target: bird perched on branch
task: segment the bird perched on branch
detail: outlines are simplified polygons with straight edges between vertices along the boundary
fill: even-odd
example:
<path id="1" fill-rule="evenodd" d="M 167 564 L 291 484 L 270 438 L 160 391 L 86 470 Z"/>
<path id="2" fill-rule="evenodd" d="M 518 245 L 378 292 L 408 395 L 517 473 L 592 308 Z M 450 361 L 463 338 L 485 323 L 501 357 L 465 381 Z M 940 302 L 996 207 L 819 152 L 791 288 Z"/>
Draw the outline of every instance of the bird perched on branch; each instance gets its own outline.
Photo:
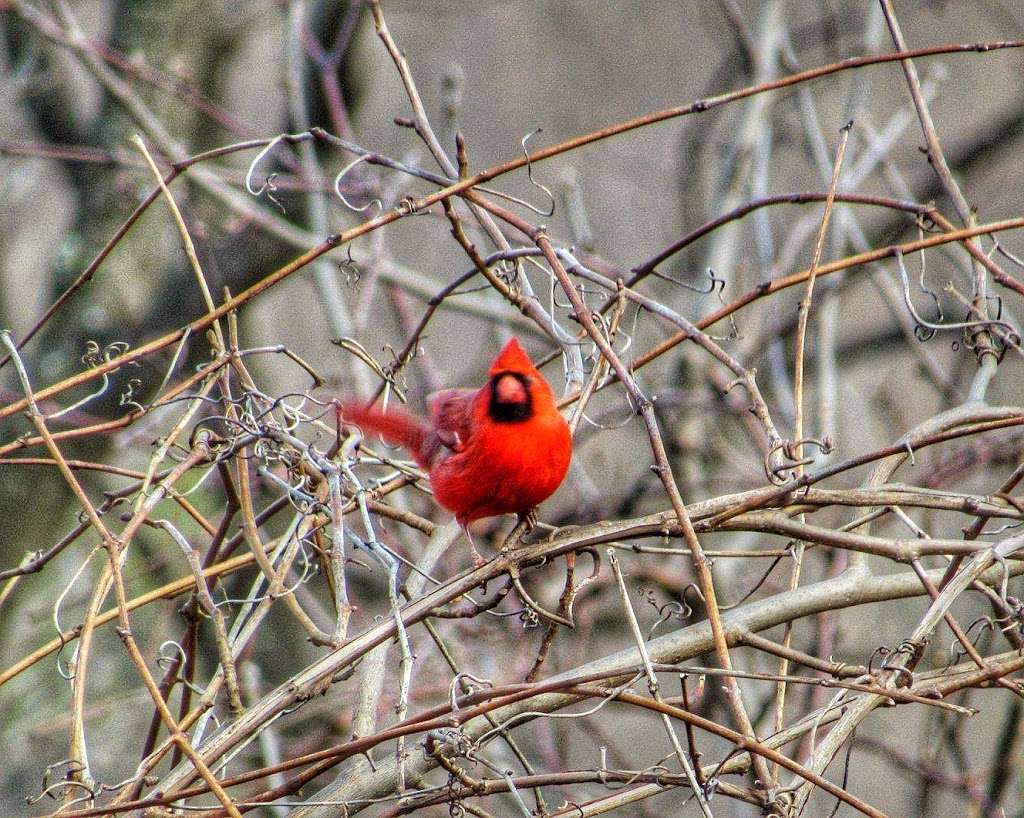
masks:
<path id="1" fill-rule="evenodd" d="M 386 440 L 406 447 L 418 465 L 427 471 L 437 503 L 454 513 L 457 521 L 466 530 L 477 565 L 483 562 L 466 528 L 473 520 L 510 513 L 532 522 L 533 509 L 552 494 L 563 481 L 571 459 L 571 434 L 567 423 L 558 410 L 552 390 L 515 338 L 506 344 L 490 366 L 487 383 L 479 389 L 452 389 L 439 391 L 428 398 L 429 419 L 422 419 L 401 410 L 385 411 L 343 402 L 338 410 L 343 423 L 359 427 L 365 433 L 376 432 Z"/>

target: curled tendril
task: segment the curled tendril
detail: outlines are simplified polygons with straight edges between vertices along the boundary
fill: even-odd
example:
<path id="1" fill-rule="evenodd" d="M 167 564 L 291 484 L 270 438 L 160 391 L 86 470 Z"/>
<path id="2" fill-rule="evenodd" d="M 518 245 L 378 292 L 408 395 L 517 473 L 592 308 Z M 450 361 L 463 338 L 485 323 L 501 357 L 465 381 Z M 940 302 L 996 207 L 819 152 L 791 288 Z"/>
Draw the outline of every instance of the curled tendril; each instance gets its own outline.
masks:
<path id="1" fill-rule="evenodd" d="M 659 618 L 649 630 L 647 639 L 652 638 L 657 628 L 670 619 L 674 619 L 680 622 L 685 622 L 693 616 L 694 608 L 686 599 L 688 592 L 693 591 L 703 606 L 704 598 L 700 588 L 692 582 L 685 586 L 678 600 L 670 600 L 664 603 L 659 603 L 652 588 L 642 587 L 638 590 L 638 594 L 644 602 L 656 609 Z"/>
<path id="2" fill-rule="evenodd" d="M 88 783 L 71 779 L 67 779 L 47 785 L 40 793 L 25 798 L 26 804 L 34 805 L 46 797 L 57 798 L 53 795 L 53 791 L 59 789 L 63 791 L 67 788 L 77 787 L 85 790 L 85 794 L 77 798 L 65 801 L 65 808 L 85 802 L 93 802 L 99 793 L 96 788 Z"/>
<path id="3" fill-rule="evenodd" d="M 139 378 L 130 378 L 128 381 L 124 390 L 119 397 L 119 406 L 128 407 L 141 411 L 145 411 L 145 407 L 134 399 L 135 391 L 142 387 L 143 381 Z"/>
<path id="4" fill-rule="evenodd" d="M 663 624 L 670 619 L 674 619 L 679 622 L 686 622 L 693 615 L 693 609 L 686 603 L 673 600 L 660 606 L 658 611 L 659 617 L 649 630 L 647 636 L 648 641 L 652 639 L 657 629 Z"/>
<path id="5" fill-rule="evenodd" d="M 454 727 L 450 727 L 429 731 L 424 746 L 431 755 L 435 754 L 441 749 L 435 745 L 441 745 L 450 749 L 453 757 L 461 757 L 468 758 L 475 750 L 477 745 L 462 729 Z"/>
<path id="6" fill-rule="evenodd" d="M 187 656 L 184 649 L 181 644 L 174 640 L 166 640 L 161 645 L 159 651 L 159 655 L 156 661 L 157 666 L 166 671 L 171 667 L 176 660 L 180 661 L 179 672 L 184 669 L 187 663 Z M 164 652 L 169 646 L 172 650 L 172 654 L 168 654 Z"/>
<path id="7" fill-rule="evenodd" d="M 724 291 L 727 284 L 727 280 L 723 278 L 718 278 L 712 268 L 708 268 L 707 273 L 710 279 L 709 286 L 709 293 L 715 292 L 717 287 L 717 299 L 721 304 L 725 304 Z M 730 313 L 728 317 L 731 329 L 728 336 L 707 335 L 711 338 L 716 341 L 738 340 L 742 337 L 736 322 L 735 313 Z"/>
<path id="8" fill-rule="evenodd" d="M 106 364 L 127 352 L 130 346 L 126 341 L 114 341 L 101 348 L 97 342 L 90 340 L 86 344 L 86 350 L 80 360 L 91 369 Z M 47 416 L 46 420 L 53 420 L 78 409 L 104 394 L 109 387 L 111 374 L 120 370 L 120 365 L 102 374 L 99 388 L 73 404 Z M 142 365 L 137 361 L 131 361 L 127 364 L 138 367 Z"/>
<path id="9" fill-rule="evenodd" d="M 889 647 L 882 645 L 874 649 L 874 650 L 870 656 L 867 665 L 867 671 L 869 675 L 873 675 L 876 672 L 873 666 L 876 657 L 884 660 L 885 656 L 887 656 L 889 652 Z"/>
<path id="10" fill-rule="evenodd" d="M 920 340 L 930 340 L 939 330 L 974 330 L 979 331 L 986 328 L 999 328 L 1008 335 L 1011 343 L 1020 344 L 1020 335 L 1013 326 L 1004 321 L 997 319 L 968 320 L 952 323 L 941 323 L 943 318 L 940 310 L 939 323 L 930 322 L 920 316 L 913 304 L 910 295 L 909 278 L 901 249 L 895 248 L 894 253 L 902 285 L 904 301 L 916 324 L 915 335 Z M 936 295 L 924 287 L 923 278 L 924 268 L 922 264 L 922 278 L 919 286 L 924 292 L 937 300 Z M 964 344 L 971 346 L 971 336 L 966 336 Z M 959 348 L 958 343 L 954 348 Z M 930 335 L 925 331 L 931 331 Z"/>
<path id="11" fill-rule="evenodd" d="M 476 691 L 494 687 L 493 681 L 489 679 L 479 678 L 467 672 L 460 672 L 454 677 L 449 685 L 449 697 L 452 711 L 456 713 L 459 709 L 457 692 L 456 688 L 460 686 L 463 690 L 464 694 L 468 695 Z"/>
<path id="12" fill-rule="evenodd" d="M 1002 328 L 992 333 L 990 340 L 999 342 L 998 349 L 998 360 L 1001 361 L 1008 347 L 1020 347 L 1022 339 L 1020 334 L 1009 324 L 1000 320 L 1002 313 L 1002 299 L 998 296 L 986 296 L 986 302 L 996 300 L 996 318 L 989 320 L 988 325 Z M 968 306 L 964 319 L 963 337 L 960 342 L 954 342 L 953 347 L 955 352 L 962 346 L 967 349 L 976 350 L 978 346 L 976 339 L 978 335 L 984 331 L 985 327 L 976 328 L 975 325 L 982 322 L 971 322 L 969 319 L 978 312 L 974 306 Z M 951 283 L 946 286 L 947 291 L 959 295 Z"/>
<path id="13" fill-rule="evenodd" d="M 986 616 L 982 616 L 972 622 L 965 631 L 965 635 L 972 647 L 976 647 L 979 641 L 986 632 L 991 632 L 995 630 L 996 624 L 994 620 Z M 959 640 L 955 640 L 950 646 L 950 661 L 946 669 L 947 670 L 960 661 L 969 651 Z"/>
<path id="14" fill-rule="evenodd" d="M 763 813 L 771 818 L 794 818 L 797 814 L 797 806 L 796 793 L 791 790 L 781 790 L 772 794 L 769 801 L 765 805 Z"/>
<path id="15" fill-rule="evenodd" d="M 395 207 L 396 212 L 403 216 L 409 216 L 424 215 L 430 213 L 430 208 L 422 209 L 417 205 L 417 200 L 412 196 L 404 196 Z"/>
<path id="16" fill-rule="evenodd" d="M 368 159 L 368 155 L 365 154 L 358 157 L 346 166 L 336 175 L 333 186 L 335 193 L 345 206 L 354 212 L 361 213 L 373 206 L 378 207 L 378 215 L 385 209 L 380 199 L 374 198 L 361 207 L 353 205 L 345 196 L 341 191 L 341 183 L 345 176 L 357 166 Z"/>
<path id="17" fill-rule="evenodd" d="M 907 687 L 913 685 L 914 675 L 910 670 L 902 666 L 893 664 L 894 660 L 900 656 L 906 656 L 909 661 L 915 662 L 920 659 L 925 647 L 924 643 L 916 642 L 912 640 L 905 640 L 892 649 L 882 644 L 872 652 L 867 665 L 868 673 L 872 675 L 875 673 L 873 666 L 876 656 L 882 659 L 878 669 L 888 671 L 897 675 L 897 685 Z"/>
<path id="18" fill-rule="evenodd" d="M 540 625 L 540 619 L 544 619 L 550 623 L 561 625 L 571 628 L 575 627 L 574 621 L 559 614 L 547 610 L 532 598 L 521 582 L 518 570 L 513 570 L 510 574 L 511 581 L 519 597 L 526 607 L 519 617 L 526 628 L 532 628 Z"/>
<path id="19" fill-rule="evenodd" d="M 773 445 L 765 456 L 763 464 L 766 475 L 771 482 L 776 485 L 784 485 L 791 477 L 785 472 L 792 472 L 796 467 L 815 463 L 815 457 L 801 457 L 799 453 L 803 446 L 815 446 L 823 456 L 830 454 L 834 451 L 834 443 L 831 437 L 827 435 L 820 439 L 814 438 L 806 438 L 796 441 L 780 440 Z M 784 462 L 777 462 L 779 453 L 784 458 Z"/>
<path id="20" fill-rule="evenodd" d="M 273 139 L 255 156 L 248 169 L 245 180 L 245 186 L 250 195 L 258 198 L 265 193 L 268 199 L 279 208 L 283 215 L 287 213 L 283 205 L 273 194 L 277 191 L 275 181 L 278 175 L 275 171 L 264 177 L 264 183 L 258 188 L 254 188 L 252 180 L 257 166 L 274 148 L 284 140 L 283 133 Z"/>
<path id="21" fill-rule="evenodd" d="M 705 272 L 709 280 L 706 287 L 700 287 L 693 285 L 662 272 L 655 269 L 651 271 L 651 275 L 657 278 L 684 288 L 698 294 L 705 295 L 709 295 L 717 292 L 720 299 L 727 283 L 726 279 L 717 277 L 713 269 L 709 267 Z"/>
<path id="22" fill-rule="evenodd" d="M 524 157 L 526 161 L 527 173 L 529 182 L 536 188 L 542 191 L 547 197 L 549 201 L 549 208 L 545 211 L 527 204 L 523 202 L 524 205 L 537 214 L 545 217 L 549 217 L 553 215 L 555 211 L 555 198 L 547 187 L 535 180 L 532 170 L 532 162 L 527 147 L 528 141 L 534 136 L 542 133 L 543 128 L 538 128 L 524 136 L 521 142 Z"/>
<path id="23" fill-rule="evenodd" d="M 1024 631 L 1024 604 L 1020 599 L 1011 596 L 1007 596 L 1004 601 L 1009 609 L 1009 613 L 1005 616 L 996 618 L 994 621 L 1000 627 L 1000 631 L 1005 633 L 1016 628 L 1019 631 Z"/>
<path id="24" fill-rule="evenodd" d="M 350 242 L 346 247 L 346 259 L 339 265 L 342 273 L 345 275 L 346 285 L 357 290 L 362 276 L 362 271 L 358 263 L 354 258 L 352 254 L 352 243 Z"/>
<path id="25" fill-rule="evenodd" d="M 130 343 L 123 341 L 114 341 L 101 348 L 97 342 L 89 339 L 86 343 L 86 350 L 81 357 L 81 361 L 90 368 L 94 368 L 110 361 L 130 350 Z"/>
<path id="26" fill-rule="evenodd" d="M 524 629 L 533 629 L 540 626 L 541 621 L 536 611 L 528 607 L 526 607 L 519 610 L 516 614 Z"/>
<path id="27" fill-rule="evenodd" d="M 42 792 L 36 796 L 26 798 L 26 802 L 31 805 L 38 802 L 52 787 L 51 777 L 58 770 L 66 767 L 58 784 L 71 783 L 79 783 L 73 782 L 66 776 L 85 771 L 85 766 L 79 759 L 66 758 L 56 762 L 52 763 L 45 768 L 41 784 L 41 788 Z"/>
<path id="28" fill-rule="evenodd" d="M 937 316 L 937 321 L 941 324 L 944 320 L 944 314 L 942 309 L 941 302 L 937 294 L 925 285 L 926 261 L 926 257 L 922 252 L 921 257 L 921 265 L 918 283 L 918 287 L 920 292 L 930 297 L 934 304 Z M 926 342 L 935 336 L 937 329 L 933 327 L 927 327 L 919 323 L 915 323 L 914 330 L 915 337 L 922 342 Z"/>

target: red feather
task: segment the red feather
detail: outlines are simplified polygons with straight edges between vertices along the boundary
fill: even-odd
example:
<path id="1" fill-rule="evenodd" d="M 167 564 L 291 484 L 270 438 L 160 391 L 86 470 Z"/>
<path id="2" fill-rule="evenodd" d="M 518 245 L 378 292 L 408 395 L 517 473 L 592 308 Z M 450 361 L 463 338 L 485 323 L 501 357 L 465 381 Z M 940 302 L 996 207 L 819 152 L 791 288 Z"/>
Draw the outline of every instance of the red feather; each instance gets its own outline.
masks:
<path id="1" fill-rule="evenodd" d="M 340 409 L 342 420 L 408 449 L 419 466 L 427 471 L 437 502 L 452 512 L 463 527 L 473 520 L 509 513 L 526 514 L 555 491 L 566 475 L 571 457 L 571 437 L 568 425 L 558 410 L 552 390 L 515 338 L 508 342 L 490 366 L 488 382 L 478 390 L 451 389 L 435 393 L 428 398 L 429 421 L 396 409 L 385 413 L 377 408 L 343 404 Z"/>

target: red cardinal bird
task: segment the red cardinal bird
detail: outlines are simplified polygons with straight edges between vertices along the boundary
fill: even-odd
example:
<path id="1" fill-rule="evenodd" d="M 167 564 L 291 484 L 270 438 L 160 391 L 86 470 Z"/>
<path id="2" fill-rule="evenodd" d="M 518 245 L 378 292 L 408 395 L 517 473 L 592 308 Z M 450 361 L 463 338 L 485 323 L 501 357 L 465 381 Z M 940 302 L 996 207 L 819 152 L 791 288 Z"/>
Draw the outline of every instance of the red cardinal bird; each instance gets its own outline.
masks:
<path id="1" fill-rule="evenodd" d="M 515 338 L 508 342 L 490 366 L 488 382 L 481 389 L 452 389 L 440 391 L 428 397 L 429 422 L 396 409 L 385 413 L 377 408 L 343 404 L 339 410 L 344 422 L 358 426 L 365 432 L 377 432 L 385 439 L 408 449 L 419 466 L 427 471 L 437 503 L 453 512 L 463 529 L 474 520 L 513 512 L 524 517 L 557 489 L 566 474 L 571 456 L 571 437 L 568 425 L 557 408 L 552 390 Z M 473 546 L 474 557 L 478 564 L 483 561 Z"/>

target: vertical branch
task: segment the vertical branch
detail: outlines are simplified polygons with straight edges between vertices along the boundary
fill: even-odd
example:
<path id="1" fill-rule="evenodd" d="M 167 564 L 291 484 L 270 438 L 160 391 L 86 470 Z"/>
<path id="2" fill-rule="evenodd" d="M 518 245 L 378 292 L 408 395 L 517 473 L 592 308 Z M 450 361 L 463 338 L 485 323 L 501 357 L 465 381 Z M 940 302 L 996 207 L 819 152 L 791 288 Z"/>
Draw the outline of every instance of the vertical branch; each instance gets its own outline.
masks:
<path id="1" fill-rule="evenodd" d="M 794 404 L 795 412 L 794 435 L 794 454 L 797 461 L 801 460 L 804 434 L 803 421 L 804 365 L 806 334 L 816 278 L 842 168 L 842 164 L 852 123 L 851 121 L 840 130 L 840 142 L 837 152 L 827 198 L 803 297 L 800 301 L 795 343 L 796 347 L 794 373 Z M 797 465 L 795 470 L 799 476 L 803 470 L 802 465 Z"/>
<path id="2" fill-rule="evenodd" d="M 165 181 L 140 135 L 134 134 L 131 140 L 139 149 L 157 181 L 158 187 L 166 199 L 171 210 L 187 257 L 200 289 L 207 311 L 212 313 L 216 308 L 191 237 L 179 208 Z M 219 320 L 213 322 L 212 328 L 216 352 L 221 355 L 225 350 L 225 341 Z"/>
<path id="3" fill-rule="evenodd" d="M 647 676 L 649 689 L 653 698 L 660 703 L 664 703 L 659 683 L 646 648 L 644 637 L 629 599 L 620 565 L 614 549 L 610 547 L 607 552 L 612 569 L 615 576 L 621 601 Z M 705 793 L 697 778 L 689 755 L 685 753 L 668 715 L 663 712 L 661 718 L 676 756 L 692 789 L 702 813 L 708 818 L 713 818 Z"/>
<path id="4" fill-rule="evenodd" d="M 970 226 L 974 223 L 971 208 L 954 178 L 945 158 L 921 85 L 914 62 L 910 57 L 900 61 L 925 138 L 927 142 L 929 162 L 951 200 L 963 225 Z M 891 0 L 879 0 L 884 16 L 895 46 L 900 52 L 908 49 L 895 14 Z"/>
<path id="5" fill-rule="evenodd" d="M 427 146 L 432 156 L 450 180 L 460 178 L 460 170 L 441 145 L 431 125 L 407 61 L 393 38 L 383 15 L 379 0 L 367 0 L 378 36 L 388 52 L 398 71 L 413 111 L 412 123 L 417 133 Z M 491 216 L 474 203 L 469 203 L 469 210 L 498 250 L 507 251 L 512 247 Z M 555 323 L 552 315 L 552 325 L 556 340 L 566 349 L 572 341 Z M 521 273 L 517 280 L 530 301 L 535 299 L 529 279 Z"/>
<path id="6" fill-rule="evenodd" d="M 336 623 L 332 636 L 335 644 L 342 644 L 347 637 L 349 622 L 354 608 L 349 599 L 346 575 L 347 571 L 347 559 L 343 519 L 343 505 L 340 482 L 341 476 L 339 469 L 328 476 L 331 522 L 331 541 L 330 566 L 335 599 Z"/>
<path id="7" fill-rule="evenodd" d="M 804 382 L 804 360 L 807 328 L 812 302 L 815 282 L 842 170 L 843 163 L 852 121 L 840 129 L 840 140 L 836 155 L 831 179 L 804 294 L 800 302 L 796 332 L 794 378 L 794 410 L 795 414 L 793 454 L 796 461 L 794 475 L 797 480 L 803 474 L 802 451 L 804 435 L 803 422 Z M 784 725 L 785 703 L 787 688 L 786 683 L 783 679 L 776 686 L 774 727 L 777 733 Z M 792 591 L 799 586 L 805 543 L 799 539 L 793 547 L 793 565 L 788 588 Z M 785 627 L 782 643 L 785 648 L 790 648 L 792 637 L 792 622 L 788 622 Z M 778 673 L 783 677 L 788 671 L 788 659 L 781 658 Z M 777 778 L 779 766 L 773 767 L 773 782 Z M 805 516 L 799 515 L 802 522 Z"/>
<path id="8" fill-rule="evenodd" d="M 293 126 L 297 131 L 307 131 L 310 125 L 304 79 L 304 52 L 302 44 L 305 10 L 304 0 L 290 0 L 288 7 L 287 65 L 286 78 L 288 89 L 289 108 Z M 352 318 L 340 288 L 339 279 L 333 264 L 325 259 L 320 259 L 312 263 L 315 284 L 330 331 L 334 337 L 345 337 L 351 333 Z M 318 235 L 325 235 L 329 233 L 327 204 L 325 194 L 313 188 L 313 184 L 324 176 L 312 141 L 302 141 L 298 147 L 303 175 L 311 187 L 306 196 L 307 214 L 312 230 Z M 368 394 L 371 389 L 367 371 L 346 357 L 347 375 L 353 380 L 356 391 L 362 395 Z"/>
<path id="9" fill-rule="evenodd" d="M 929 163 L 938 177 L 943 188 L 952 201 L 963 227 L 972 227 L 977 225 L 976 215 L 964 196 L 947 163 L 912 59 L 904 58 L 901 64 L 927 144 Z M 974 341 L 980 369 L 970 392 L 970 400 L 984 400 L 985 390 L 993 375 L 1000 359 L 990 333 L 983 328 L 974 333 Z M 973 309 L 980 320 L 988 319 L 987 279 L 983 265 L 973 260 L 974 298 Z M 901 51 L 906 51 L 906 43 L 894 11 L 891 0 L 879 0 L 888 27 L 896 48 Z M 971 239 L 965 245 L 976 245 Z"/>
<path id="10" fill-rule="evenodd" d="M 240 497 L 244 536 L 269 588 L 268 592 L 274 599 L 284 585 L 287 572 L 287 564 L 278 569 L 274 567 L 272 559 L 268 557 L 256 524 L 249 470 L 248 449 L 236 462 L 237 468 L 236 478 Z M 331 637 L 320 629 L 303 609 L 292 593 L 281 595 L 285 605 L 314 642 L 321 644 L 333 644 Z"/>
<path id="11" fill-rule="evenodd" d="M 244 708 L 240 697 L 237 673 L 230 647 L 223 613 L 215 603 L 203 576 L 198 553 L 169 520 L 154 520 L 153 524 L 167 532 L 181 549 L 192 572 L 196 583 L 196 596 L 202 609 L 211 619 L 214 625 L 215 641 L 223 670 L 231 714 L 236 717 L 241 714 Z"/>
<path id="12" fill-rule="evenodd" d="M 728 670 L 732 667 L 709 560 L 705 555 L 676 484 L 660 432 L 652 403 L 642 392 L 632 376 L 596 325 L 590 311 L 569 277 L 544 231 L 524 224 L 518 229 L 524 229 L 540 249 L 562 288 L 572 304 L 576 318 L 607 360 L 627 391 L 636 410 L 641 416 L 646 426 L 655 463 L 654 467 L 662 483 L 683 533 L 706 605 L 715 645 L 716 654 L 723 669 Z M 725 685 L 730 710 L 743 735 L 756 739 L 753 728 L 744 706 L 739 686 L 734 677 L 726 676 Z M 759 780 L 764 787 L 768 786 L 769 778 L 767 764 L 761 756 L 751 754 L 752 762 Z"/>

